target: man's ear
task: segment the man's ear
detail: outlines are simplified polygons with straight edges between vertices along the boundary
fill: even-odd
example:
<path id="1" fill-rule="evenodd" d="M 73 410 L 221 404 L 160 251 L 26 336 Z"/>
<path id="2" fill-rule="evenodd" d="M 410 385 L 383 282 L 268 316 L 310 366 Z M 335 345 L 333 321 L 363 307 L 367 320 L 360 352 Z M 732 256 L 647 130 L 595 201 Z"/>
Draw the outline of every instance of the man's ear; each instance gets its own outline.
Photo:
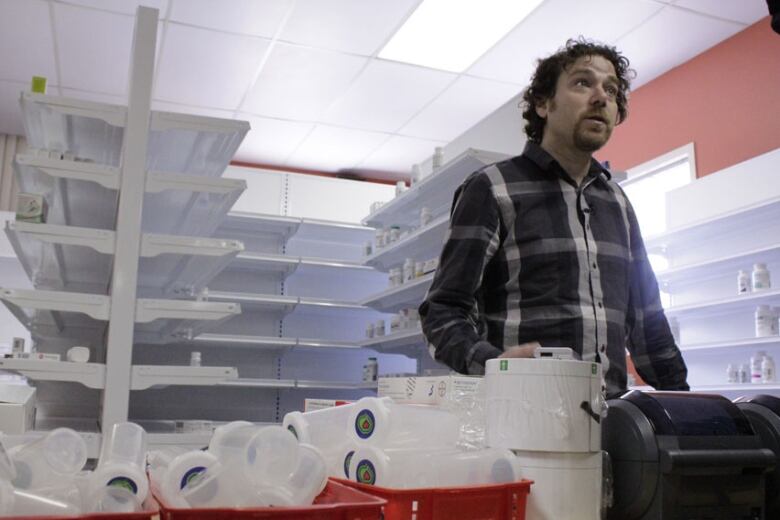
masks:
<path id="1" fill-rule="evenodd" d="M 548 107 L 549 100 L 546 100 L 535 103 L 535 110 L 538 116 L 543 119 L 546 119 L 549 108 Z"/>

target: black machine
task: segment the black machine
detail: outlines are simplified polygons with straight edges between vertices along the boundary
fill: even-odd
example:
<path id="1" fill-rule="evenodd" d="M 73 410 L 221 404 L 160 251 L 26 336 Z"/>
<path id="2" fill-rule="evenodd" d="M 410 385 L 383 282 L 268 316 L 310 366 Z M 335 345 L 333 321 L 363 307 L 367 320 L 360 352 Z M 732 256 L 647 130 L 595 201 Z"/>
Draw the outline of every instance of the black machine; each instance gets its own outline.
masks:
<path id="1" fill-rule="evenodd" d="M 768 395 L 759 395 L 748 398 L 740 398 L 734 401 L 736 405 L 750 421 L 755 432 L 762 440 L 763 446 L 772 450 L 778 459 L 775 469 L 766 476 L 766 519 L 780 519 L 780 398 Z"/>
<path id="2" fill-rule="evenodd" d="M 723 396 L 682 392 L 650 392 L 632 391 L 617 399 L 608 401 L 609 411 L 602 425 L 602 445 L 611 458 L 614 486 L 614 501 L 607 518 L 614 520 L 758 520 L 773 518 L 765 515 L 765 474 L 775 467 L 775 453 L 766 448 L 743 412 L 733 403 Z"/>

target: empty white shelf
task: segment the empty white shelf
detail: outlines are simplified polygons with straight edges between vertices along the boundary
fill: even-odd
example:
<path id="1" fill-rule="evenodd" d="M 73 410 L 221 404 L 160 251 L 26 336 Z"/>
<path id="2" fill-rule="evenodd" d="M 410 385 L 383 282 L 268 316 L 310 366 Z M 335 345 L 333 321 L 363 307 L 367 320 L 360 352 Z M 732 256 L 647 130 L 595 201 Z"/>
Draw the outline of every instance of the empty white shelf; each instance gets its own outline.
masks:
<path id="1" fill-rule="evenodd" d="M 326 348 L 345 349 L 358 349 L 362 347 L 354 342 L 329 340 L 316 338 L 276 337 L 215 334 L 205 333 L 191 340 L 191 343 L 206 347 L 215 346 L 256 348 L 267 350 L 302 348 L 322 349 Z"/>
<path id="2" fill-rule="evenodd" d="M 375 227 L 387 227 L 395 225 L 407 228 L 419 225 L 419 213 L 422 206 L 428 207 L 434 216 L 448 214 L 455 190 L 467 176 L 487 165 L 506 159 L 508 155 L 492 152 L 470 149 L 465 151 L 444 165 L 400 195 L 383 205 L 375 212 L 364 219 L 365 224 Z"/>
<path id="3" fill-rule="evenodd" d="M 295 380 L 287 379 L 271 379 L 249 378 L 240 378 L 236 380 L 226 381 L 217 384 L 217 386 L 243 387 L 256 388 L 268 388 L 272 389 L 295 388 L 296 383 Z"/>
<path id="4" fill-rule="evenodd" d="M 780 245 L 757 248 L 737 254 L 727 255 L 703 262 L 673 267 L 661 271 L 656 274 L 658 280 L 668 292 L 675 292 L 675 284 L 682 282 L 686 284 L 695 283 L 716 276 L 730 274 L 735 278 L 740 269 L 750 272 L 753 264 L 758 262 L 767 263 L 780 262 Z"/>
<path id="5" fill-rule="evenodd" d="M 663 234 L 646 238 L 645 245 L 648 251 L 660 251 L 688 244 L 693 241 L 704 241 L 716 236 L 723 236 L 741 230 L 748 230 L 752 228 L 754 222 L 765 221 L 770 222 L 780 220 L 780 197 L 771 200 L 748 206 L 683 226 L 669 230 Z"/>
<path id="6" fill-rule="evenodd" d="M 284 242 L 296 233 L 301 223 L 300 218 L 242 212 L 229 212 L 217 229 L 216 235 L 242 239 L 246 237 L 261 239 L 274 239 Z"/>
<path id="7" fill-rule="evenodd" d="M 714 342 L 693 344 L 688 344 L 680 345 L 680 349 L 683 353 L 696 352 L 709 352 L 715 350 L 737 349 L 742 350 L 746 348 L 757 348 L 774 345 L 780 345 L 780 336 L 771 336 L 769 337 L 734 339 L 736 340 Z"/>
<path id="8" fill-rule="evenodd" d="M 118 168 L 90 163 L 65 160 L 58 160 L 26 154 L 16 155 L 14 163 L 20 191 L 44 195 L 49 207 L 47 222 L 54 224 L 103 229 L 115 229 L 119 173 Z M 157 233 L 198 235 L 211 235 L 247 185 L 244 180 L 199 177 L 188 175 L 150 172 L 147 178 L 142 225 L 143 231 Z"/>
<path id="9" fill-rule="evenodd" d="M 72 382 L 79 383 L 89 388 L 100 389 L 105 388 L 105 365 L 97 363 L 77 363 L 65 361 L 35 360 L 8 358 L 0 358 L 0 369 L 21 374 L 31 380 Z"/>
<path id="10" fill-rule="evenodd" d="M 118 166 L 121 160 L 124 129 L 127 107 L 25 92 L 21 94 L 22 117 L 28 142 L 32 147 L 71 152 L 77 157 L 112 166 Z M 249 128 L 248 122 L 154 111 L 151 114 L 147 163 L 147 169 L 175 173 L 186 173 L 207 176 L 220 176 L 237 150 Z"/>
<path id="11" fill-rule="evenodd" d="M 107 294 L 111 275 L 115 236 L 114 231 L 47 224 L 36 224 L 8 221 L 6 225 L 6 233 L 18 257 L 34 286 L 46 290 L 67 290 L 86 293 Z M 147 234 L 142 237 L 138 284 L 140 295 L 155 296 L 170 294 L 193 294 L 199 291 L 235 257 L 244 247 L 239 241 Z"/>
<path id="12" fill-rule="evenodd" d="M 328 269 L 339 269 L 365 271 L 373 271 L 372 267 L 357 263 L 338 260 L 310 257 L 300 257 L 300 266 L 309 269 L 315 269 L 319 268 Z"/>
<path id="13" fill-rule="evenodd" d="M 218 386 L 284 389 L 331 389 L 354 390 L 362 389 L 373 390 L 377 388 L 377 382 L 351 382 L 308 380 L 278 379 L 261 379 L 241 378 L 237 380 L 218 383 Z"/>
<path id="14" fill-rule="evenodd" d="M 188 366 L 160 365 L 133 365 L 131 379 L 131 390 L 144 390 L 149 388 L 175 385 L 182 386 L 212 386 L 230 380 L 238 379 L 238 370 L 234 367 L 202 366 L 198 367 Z"/>
<path id="15" fill-rule="evenodd" d="M 210 291 L 206 295 L 210 302 L 239 302 L 245 310 L 260 310 L 274 312 L 288 313 L 293 311 L 299 303 L 299 297 L 293 296 L 272 295 L 232 292 Z"/>
<path id="16" fill-rule="evenodd" d="M 324 241 L 330 243 L 338 243 L 359 244 L 366 241 L 373 240 L 375 233 L 375 229 L 364 225 L 333 221 L 308 218 L 302 218 L 300 226 L 294 236 L 295 239 Z"/>
<path id="17" fill-rule="evenodd" d="M 425 345 L 426 341 L 420 328 L 415 329 L 407 330 L 383 336 L 379 336 L 364 340 L 359 344 L 365 348 L 369 348 L 377 351 L 394 350 L 407 350 Z"/>
<path id="18" fill-rule="evenodd" d="M 285 278 L 293 273 L 299 266 L 302 260 L 298 257 L 281 255 L 245 252 L 238 255 L 228 266 L 228 270 L 233 271 L 237 271 L 260 272 L 272 274 L 278 274 L 281 278 Z"/>
<path id="19" fill-rule="evenodd" d="M 241 313 L 241 306 L 237 303 L 222 303 L 202 301 L 167 300 L 153 299 L 138 299 L 136 303 L 135 327 L 134 340 L 148 342 L 169 342 L 177 338 L 192 338 L 198 335 L 206 328 L 213 327 L 224 321 Z"/>
<path id="20" fill-rule="evenodd" d="M 380 270 L 386 271 L 393 267 L 401 267 L 406 258 L 412 258 L 415 262 L 429 260 L 440 256 L 449 221 L 449 215 L 443 215 L 423 228 L 418 229 L 404 238 L 385 247 L 365 258 L 364 263 Z"/>
<path id="21" fill-rule="evenodd" d="M 372 296 L 366 299 L 361 303 L 378 311 L 392 313 L 407 307 L 416 307 L 421 304 L 429 287 L 434 277 L 434 273 L 429 273 L 424 276 L 395 287 L 390 288 L 383 292 Z"/>
<path id="22" fill-rule="evenodd" d="M 738 311 L 754 311 L 756 306 L 764 304 L 772 305 L 776 305 L 780 304 L 780 289 L 757 291 L 752 293 L 716 300 L 677 306 L 673 306 L 665 310 L 667 316 L 682 317 L 700 316 L 727 313 Z"/>
<path id="23" fill-rule="evenodd" d="M 90 339 L 101 338 L 109 318 L 110 300 L 108 296 L 68 292 L 9 289 L 0 288 L 0 298 L 9 309 L 32 333 L 52 337 L 59 336 Z M 135 314 L 135 340 L 149 342 L 170 341 L 175 338 L 196 336 L 205 328 L 239 314 L 242 308 L 236 303 L 220 303 L 197 301 L 150 299 L 137 299 Z"/>

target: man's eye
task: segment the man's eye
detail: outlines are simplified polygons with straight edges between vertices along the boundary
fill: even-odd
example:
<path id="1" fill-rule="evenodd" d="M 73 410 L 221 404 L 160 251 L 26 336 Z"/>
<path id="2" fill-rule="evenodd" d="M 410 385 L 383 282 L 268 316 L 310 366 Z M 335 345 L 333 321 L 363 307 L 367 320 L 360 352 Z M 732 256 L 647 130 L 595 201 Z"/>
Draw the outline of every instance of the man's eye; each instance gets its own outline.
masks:
<path id="1" fill-rule="evenodd" d="M 589 84 L 588 80 L 584 79 L 579 79 L 575 81 L 575 85 L 580 86 L 589 86 Z"/>
<path id="2" fill-rule="evenodd" d="M 616 87 L 612 86 L 608 87 L 606 89 L 607 94 L 611 96 L 617 96 L 618 92 L 618 90 Z"/>

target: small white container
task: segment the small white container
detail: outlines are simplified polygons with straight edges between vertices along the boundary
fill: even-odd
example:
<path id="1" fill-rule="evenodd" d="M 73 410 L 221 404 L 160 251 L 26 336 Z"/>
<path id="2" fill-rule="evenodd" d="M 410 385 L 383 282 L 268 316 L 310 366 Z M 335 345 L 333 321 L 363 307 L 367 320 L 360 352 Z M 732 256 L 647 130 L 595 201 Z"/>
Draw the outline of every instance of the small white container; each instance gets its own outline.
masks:
<path id="1" fill-rule="evenodd" d="M 406 258 L 403 265 L 403 275 L 402 282 L 406 283 L 414 280 L 415 276 L 415 261 L 411 258 Z"/>
<path id="2" fill-rule="evenodd" d="M 392 234 L 390 228 L 384 228 L 383 231 L 383 241 L 384 247 L 388 246 L 393 242 L 392 238 Z"/>
<path id="3" fill-rule="evenodd" d="M 374 325 L 372 322 L 367 324 L 366 329 L 366 338 L 370 339 L 374 337 Z"/>
<path id="4" fill-rule="evenodd" d="M 200 367 L 202 359 L 201 358 L 201 353 L 198 351 L 195 351 L 191 352 L 190 362 L 190 366 L 196 367 Z"/>
<path id="5" fill-rule="evenodd" d="M 15 470 L 15 477 L 12 482 L 17 489 L 33 489 L 59 485 L 63 480 L 73 476 L 82 469 L 87 460 L 87 450 L 85 441 L 78 433 L 68 428 L 58 428 L 33 441 L 10 450 L 9 455 Z"/>
<path id="6" fill-rule="evenodd" d="M 378 363 L 376 357 L 370 357 L 367 362 L 363 367 L 363 382 L 376 382 L 378 378 Z"/>
<path id="7" fill-rule="evenodd" d="M 776 376 L 775 365 L 772 357 L 767 355 L 763 359 L 761 363 L 761 383 L 771 383 L 776 381 Z"/>
<path id="8" fill-rule="evenodd" d="M 388 400 L 366 397 L 357 401 L 350 414 L 348 435 L 359 445 L 370 444 L 384 449 L 391 448 L 441 449 L 443 447 L 455 447 L 459 437 L 459 419 L 454 413 L 441 408 L 423 405 L 401 405 Z"/>
<path id="9" fill-rule="evenodd" d="M 773 335 L 777 335 L 777 318 L 771 307 L 767 305 L 758 305 L 755 311 L 755 331 L 756 337 L 768 337 Z"/>
<path id="10" fill-rule="evenodd" d="M 767 290 L 771 288 L 770 273 L 767 269 L 765 263 L 756 263 L 753 268 L 752 275 L 752 287 L 753 291 Z"/>
<path id="11" fill-rule="evenodd" d="M 66 353 L 66 360 L 70 362 L 81 363 L 88 363 L 90 356 L 90 351 L 88 347 L 82 346 L 75 346 L 68 349 Z"/>
<path id="12" fill-rule="evenodd" d="M 383 450 L 372 446 L 364 446 L 357 449 L 351 461 L 350 475 L 354 481 L 366 484 L 399 489 L 445 487 L 504 483 L 519 480 L 519 466 L 514 455 L 510 450 L 493 448 L 471 451 L 453 449 L 433 449 L 429 450 L 413 449 L 396 450 L 392 449 Z"/>
<path id="13" fill-rule="evenodd" d="M 728 364 L 726 371 L 727 379 L 727 383 L 738 383 L 738 371 L 737 367 L 732 364 Z"/>
<path id="14" fill-rule="evenodd" d="M 181 492 L 183 499 L 193 508 L 238 507 L 246 505 L 246 500 L 251 491 L 245 479 L 233 469 L 222 463 L 217 463 L 201 474 L 200 478 L 191 481 Z M 261 503 L 254 503 L 255 506 L 268 505 Z"/>
<path id="15" fill-rule="evenodd" d="M 385 336 L 385 321 L 383 320 L 377 320 L 375 323 L 375 337 Z"/>
<path id="16" fill-rule="evenodd" d="M 751 377 L 750 368 L 748 364 L 744 363 L 739 366 L 738 372 L 738 383 L 750 383 Z"/>
<path id="17" fill-rule="evenodd" d="M 424 268 L 424 262 L 418 261 L 419 262 L 415 262 L 415 277 L 418 278 L 424 276 L 425 273 Z"/>
<path id="18" fill-rule="evenodd" d="M 432 157 L 432 169 L 435 170 L 439 168 L 443 165 L 444 159 L 443 147 L 434 147 L 434 153 Z"/>
<path id="19" fill-rule="evenodd" d="M 418 183 L 421 179 L 422 175 L 421 168 L 419 164 L 413 164 L 411 170 L 411 185 L 414 185 Z"/>
<path id="20" fill-rule="evenodd" d="M 375 234 L 374 245 L 376 250 L 380 250 L 381 249 L 385 246 L 384 239 L 384 230 L 382 229 L 376 229 Z"/>
<path id="21" fill-rule="evenodd" d="M 747 272 L 743 270 L 739 270 L 737 278 L 737 290 L 738 294 L 745 294 L 750 292 L 751 282 L 750 276 Z"/>
<path id="22" fill-rule="evenodd" d="M 750 359 L 750 365 L 751 383 L 762 383 L 762 373 L 761 369 L 763 360 L 766 356 L 766 351 L 757 351 Z"/>
<path id="23" fill-rule="evenodd" d="M 327 472 L 325 462 L 322 455 L 316 447 L 301 443 L 300 448 L 301 454 L 298 465 L 290 476 L 288 481 L 278 486 L 259 489 L 256 494 L 260 501 L 272 507 L 286 507 L 311 505 L 315 498 L 324 488 L 327 482 Z"/>
<path id="24" fill-rule="evenodd" d="M 405 182 L 403 181 L 397 181 L 396 184 L 395 192 L 395 196 L 398 196 L 405 192 L 407 188 Z"/>
<path id="25" fill-rule="evenodd" d="M 425 227 L 430 223 L 432 219 L 432 215 L 431 210 L 427 207 L 423 206 L 420 211 L 420 223 L 421 227 Z"/>
<path id="26" fill-rule="evenodd" d="M 390 321 L 390 334 L 394 334 L 399 332 L 401 328 L 401 320 L 400 316 L 398 314 L 394 315 L 393 315 Z"/>
<path id="27" fill-rule="evenodd" d="M 401 232 L 399 226 L 391 226 L 390 231 L 390 241 L 391 243 L 396 242 L 400 239 Z"/>

